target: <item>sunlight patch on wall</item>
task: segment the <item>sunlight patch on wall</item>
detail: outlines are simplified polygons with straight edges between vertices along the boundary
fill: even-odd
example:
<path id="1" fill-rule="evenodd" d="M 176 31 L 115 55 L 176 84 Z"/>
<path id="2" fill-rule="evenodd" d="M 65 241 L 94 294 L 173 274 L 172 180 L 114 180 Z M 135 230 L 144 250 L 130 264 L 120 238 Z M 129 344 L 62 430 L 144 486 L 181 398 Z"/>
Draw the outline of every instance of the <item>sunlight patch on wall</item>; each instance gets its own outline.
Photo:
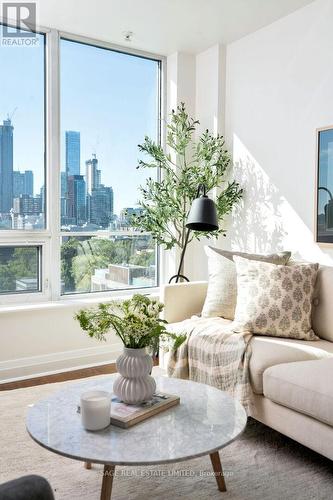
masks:
<path id="1" fill-rule="evenodd" d="M 295 259 L 320 262 L 322 264 L 333 265 L 333 258 L 315 243 L 313 233 L 306 225 L 289 202 L 272 182 L 266 172 L 236 134 L 233 134 L 233 151 L 234 175 L 236 179 L 244 189 L 244 196 L 242 201 L 234 211 L 229 221 L 228 240 L 230 247 L 235 250 L 263 253 L 285 250 L 291 250 Z"/>

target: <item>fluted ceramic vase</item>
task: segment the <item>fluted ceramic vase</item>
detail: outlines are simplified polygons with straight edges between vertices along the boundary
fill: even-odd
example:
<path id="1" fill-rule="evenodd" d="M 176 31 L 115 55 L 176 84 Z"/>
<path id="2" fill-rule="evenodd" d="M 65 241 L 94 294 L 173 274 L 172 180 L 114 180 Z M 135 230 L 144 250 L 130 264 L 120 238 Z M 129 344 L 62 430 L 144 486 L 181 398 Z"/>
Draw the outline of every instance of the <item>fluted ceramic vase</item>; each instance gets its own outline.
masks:
<path id="1" fill-rule="evenodd" d="M 145 348 L 137 349 L 128 348 L 124 347 L 124 351 L 118 358 L 116 362 L 117 370 L 120 374 L 113 384 L 113 392 L 120 400 L 128 404 L 138 404 L 151 399 L 156 389 L 156 384 L 154 378 L 150 374 L 153 366 L 152 357 L 148 355 Z"/>

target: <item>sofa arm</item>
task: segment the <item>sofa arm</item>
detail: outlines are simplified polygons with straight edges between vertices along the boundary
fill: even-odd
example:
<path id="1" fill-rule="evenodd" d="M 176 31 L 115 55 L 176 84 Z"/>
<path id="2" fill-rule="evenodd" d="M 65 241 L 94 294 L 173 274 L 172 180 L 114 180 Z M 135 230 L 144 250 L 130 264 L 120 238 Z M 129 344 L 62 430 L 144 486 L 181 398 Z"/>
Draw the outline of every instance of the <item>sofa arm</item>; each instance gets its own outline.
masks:
<path id="1" fill-rule="evenodd" d="M 201 313 L 205 299 L 207 290 L 207 281 L 198 281 L 196 282 L 182 283 L 166 285 L 161 286 L 160 293 L 160 299 L 164 304 L 163 318 L 170 323 L 178 322 L 191 317 L 193 315 Z"/>

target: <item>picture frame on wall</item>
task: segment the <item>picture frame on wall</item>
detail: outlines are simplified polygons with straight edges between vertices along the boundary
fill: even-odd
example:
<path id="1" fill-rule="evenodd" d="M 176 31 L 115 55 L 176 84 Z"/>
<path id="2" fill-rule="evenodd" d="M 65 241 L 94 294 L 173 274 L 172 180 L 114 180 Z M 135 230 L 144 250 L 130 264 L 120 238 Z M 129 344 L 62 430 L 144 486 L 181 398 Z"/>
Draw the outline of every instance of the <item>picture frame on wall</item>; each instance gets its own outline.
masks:
<path id="1" fill-rule="evenodd" d="M 315 225 L 315 238 L 317 243 L 333 244 L 333 126 L 317 129 L 317 155 L 316 178 L 316 202 Z"/>

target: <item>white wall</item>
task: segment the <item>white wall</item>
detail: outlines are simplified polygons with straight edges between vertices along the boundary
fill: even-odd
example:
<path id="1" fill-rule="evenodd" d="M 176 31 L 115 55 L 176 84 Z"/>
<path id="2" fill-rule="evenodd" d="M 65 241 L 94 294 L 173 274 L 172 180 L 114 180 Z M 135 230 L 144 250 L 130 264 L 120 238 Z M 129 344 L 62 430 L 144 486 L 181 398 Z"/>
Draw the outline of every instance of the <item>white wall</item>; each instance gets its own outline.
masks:
<path id="1" fill-rule="evenodd" d="M 196 118 L 201 122 L 198 128 L 199 134 L 208 129 L 215 134 L 224 134 L 225 124 L 225 81 L 226 77 L 225 70 L 226 49 L 223 45 L 217 44 L 202 52 L 196 55 Z"/>
<path id="2" fill-rule="evenodd" d="M 333 249 L 321 247 L 314 243 L 314 202 L 316 150 L 316 128 L 333 124 L 333 58 L 333 0 L 319 0 L 304 8 L 232 44 L 227 47 L 226 113 L 226 132 L 228 143 L 233 152 L 236 175 L 245 190 L 244 202 L 231 218 L 226 244 L 234 249 L 263 252 L 284 248 L 292 250 L 298 258 L 325 263 L 333 265 Z"/>
<path id="3" fill-rule="evenodd" d="M 168 123 L 171 112 L 177 108 L 183 101 L 186 105 L 187 112 L 192 116 L 195 116 L 195 91 L 196 87 L 195 70 L 195 55 L 177 52 L 171 55 L 167 59 L 167 65 L 166 84 L 167 100 L 165 114 L 165 119 Z M 168 282 L 171 276 L 175 275 L 178 269 L 180 254 L 179 250 L 175 248 L 170 251 L 162 250 L 160 262 L 161 268 L 161 278 L 162 282 Z M 173 161 L 176 162 L 176 158 L 173 151 L 170 151 L 171 156 L 173 156 Z M 165 129 L 165 134 L 168 132 Z"/>
<path id="4" fill-rule="evenodd" d="M 225 68 L 226 60 L 226 51 L 223 45 L 217 44 L 196 55 L 195 60 L 195 112 L 193 116 L 201 122 L 197 128 L 198 136 L 207 129 L 214 134 L 224 134 L 225 122 L 225 82 L 226 72 Z M 185 269 L 185 274 L 192 280 L 205 280 L 207 277 L 207 259 L 204 250 L 205 244 L 216 245 L 221 245 L 221 241 L 203 238 L 199 242 L 195 240 L 190 245 L 186 254 Z M 212 196 L 217 193 L 209 193 Z"/>
<path id="5" fill-rule="evenodd" d="M 78 301 L 74 301 L 66 305 L 59 303 L 29 306 L 23 306 L 17 309 L 8 308 L 0 311 L 0 382 L 12 379 L 72 368 L 114 362 L 121 350 L 121 343 L 115 335 L 111 334 L 107 342 L 99 342 L 94 339 L 89 338 L 87 334 L 82 331 L 78 323 L 74 318 L 74 314 L 84 305 L 89 305 Z"/>
<path id="6" fill-rule="evenodd" d="M 186 103 L 186 108 L 190 116 L 199 120 L 200 124 L 197 128 L 197 139 L 204 130 L 208 129 L 215 134 L 224 134 L 225 118 L 225 73 L 226 51 L 224 46 L 217 44 L 196 55 L 180 53 L 173 54 L 167 58 L 167 115 L 182 102 Z M 207 279 L 207 261 L 204 251 L 204 244 L 216 244 L 216 241 L 203 239 L 199 242 L 194 241 L 188 246 L 185 258 L 185 265 L 184 272 L 192 281 Z M 168 252 L 162 261 L 165 279 L 169 277 L 176 272 L 179 255 L 175 252 Z"/>

